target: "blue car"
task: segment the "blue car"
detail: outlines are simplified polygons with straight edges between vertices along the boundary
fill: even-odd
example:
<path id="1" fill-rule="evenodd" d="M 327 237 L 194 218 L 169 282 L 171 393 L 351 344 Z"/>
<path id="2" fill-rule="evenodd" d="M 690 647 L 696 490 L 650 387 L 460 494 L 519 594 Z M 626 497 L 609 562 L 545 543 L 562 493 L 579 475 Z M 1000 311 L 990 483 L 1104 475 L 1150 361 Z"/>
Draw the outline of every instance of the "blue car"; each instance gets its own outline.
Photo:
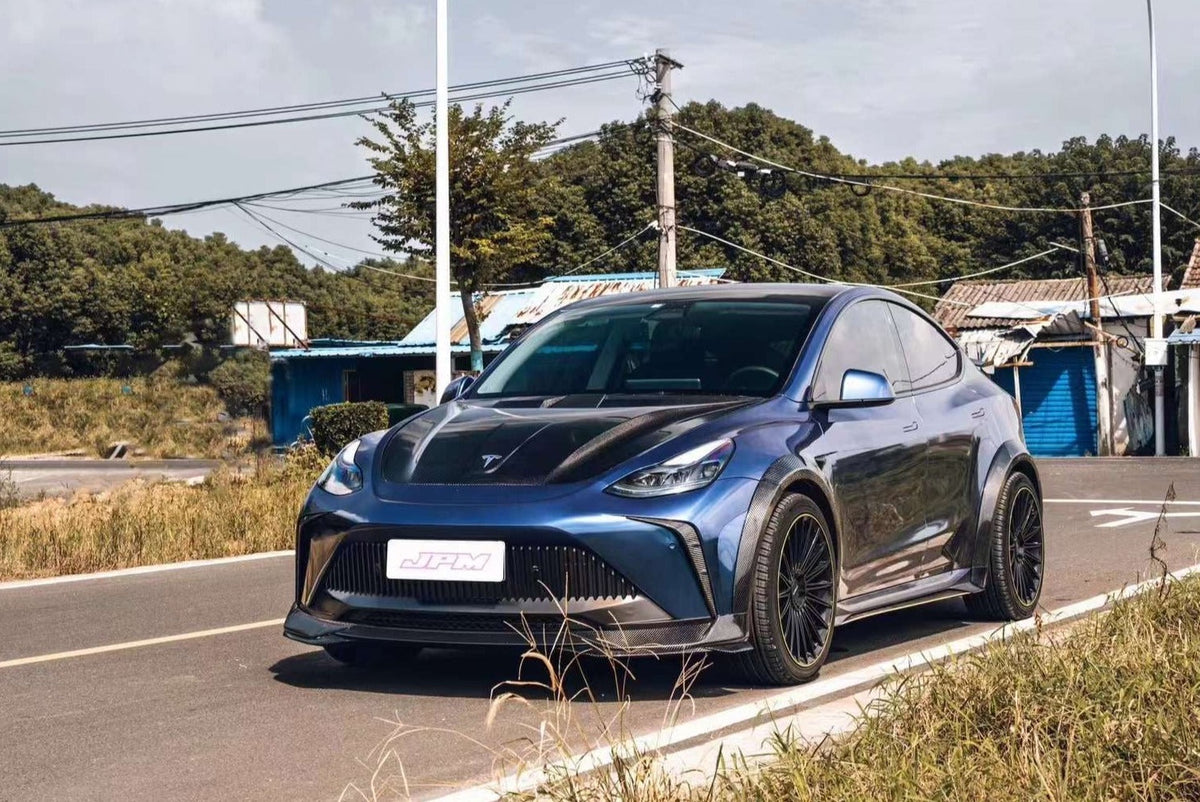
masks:
<path id="1" fill-rule="evenodd" d="M 923 311 L 890 292 L 865 287 L 743 284 L 672 289 L 597 298 L 561 309 L 530 329 L 478 377 L 454 382 L 439 406 L 347 445 L 320 477 L 298 518 L 295 603 L 284 624 L 287 637 L 324 647 L 338 661 L 395 660 L 428 645 L 493 646 L 558 643 L 619 654 L 725 652 L 755 683 L 792 684 L 812 679 L 825 660 L 837 625 L 919 603 L 963 596 L 971 613 L 997 620 L 1028 617 L 1038 603 L 1044 572 L 1042 505 L 1038 473 L 1024 445 L 1015 402 L 977 369 Z"/>

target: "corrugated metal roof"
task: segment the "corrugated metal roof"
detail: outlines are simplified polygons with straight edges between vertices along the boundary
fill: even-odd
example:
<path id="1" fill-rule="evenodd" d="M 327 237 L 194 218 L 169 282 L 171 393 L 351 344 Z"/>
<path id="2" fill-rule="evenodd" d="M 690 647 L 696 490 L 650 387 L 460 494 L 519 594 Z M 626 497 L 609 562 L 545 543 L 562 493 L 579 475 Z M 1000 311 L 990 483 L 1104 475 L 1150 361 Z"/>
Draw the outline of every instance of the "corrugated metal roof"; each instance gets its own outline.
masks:
<path id="1" fill-rule="evenodd" d="M 1185 270 L 1180 287 L 1182 289 L 1193 289 L 1200 288 L 1200 236 L 1195 241 L 1194 247 L 1190 258 Z"/>
<path id="2" fill-rule="evenodd" d="M 1168 343 L 1175 345 L 1183 345 L 1200 344 L 1200 330 L 1195 330 L 1188 332 L 1177 330 L 1167 338 Z"/>
<path id="3" fill-rule="evenodd" d="M 657 283 L 657 273 L 620 273 L 554 277 L 535 288 L 484 293 L 477 302 L 480 320 L 480 336 L 485 353 L 498 353 L 506 347 L 509 329 L 536 322 L 549 313 L 575 301 L 617 293 L 654 289 Z M 432 311 L 399 342 L 377 341 L 313 340 L 311 350 L 291 349 L 271 352 L 274 359 L 392 356 L 418 356 L 435 354 L 435 316 Z M 693 286 L 717 283 L 725 269 L 678 270 L 679 286 Z M 459 310 L 451 331 L 452 353 L 465 354 L 470 352 L 467 329 L 460 305 L 455 304 L 455 310 Z"/>
<path id="4" fill-rule="evenodd" d="M 392 342 L 383 342 L 374 344 L 313 348 L 309 350 L 299 349 L 283 349 L 270 351 L 271 360 L 339 358 L 420 356 L 432 355 L 436 352 L 434 344 L 404 344 Z M 506 347 L 507 343 L 485 344 L 482 349 L 486 353 L 498 353 Z M 470 354 L 470 345 L 454 344 L 451 349 L 452 354 Z"/>
<path id="5" fill-rule="evenodd" d="M 501 340 L 513 326 L 525 326 L 536 322 L 551 312 L 576 301 L 610 294 L 654 289 L 657 284 L 657 274 L 637 273 L 597 274 L 553 277 L 535 288 L 487 293 L 477 301 L 480 320 L 480 338 L 485 343 Z M 434 315 L 431 311 L 400 343 L 407 345 L 432 343 L 436 337 Z M 717 283 L 725 269 L 678 271 L 680 287 Z M 469 344 L 464 317 L 458 314 L 452 328 L 452 343 Z"/>
<path id="6" fill-rule="evenodd" d="M 1051 305 L 1055 302 L 1066 303 L 1086 301 L 1088 297 L 1085 280 L 1081 278 L 1064 279 L 1006 281 L 1000 282 L 962 281 L 953 284 L 935 307 L 934 318 L 949 330 L 992 328 L 1009 328 L 1020 323 L 1026 316 L 1014 318 L 977 316 L 972 314 L 976 308 L 990 302 L 1026 303 L 1033 305 Z M 1108 276 L 1109 289 L 1114 296 L 1148 293 L 1152 290 L 1152 276 Z"/>
<path id="7" fill-rule="evenodd" d="M 657 287 L 657 275 L 649 273 L 621 274 L 583 277 L 565 277 L 547 282 L 540 287 L 528 304 L 513 317 L 511 324 L 520 326 L 533 324 L 552 312 L 575 302 L 607 295 L 650 290 Z M 705 271 L 679 271 L 678 286 L 697 286 L 717 283 L 724 270 L 709 270 Z"/>

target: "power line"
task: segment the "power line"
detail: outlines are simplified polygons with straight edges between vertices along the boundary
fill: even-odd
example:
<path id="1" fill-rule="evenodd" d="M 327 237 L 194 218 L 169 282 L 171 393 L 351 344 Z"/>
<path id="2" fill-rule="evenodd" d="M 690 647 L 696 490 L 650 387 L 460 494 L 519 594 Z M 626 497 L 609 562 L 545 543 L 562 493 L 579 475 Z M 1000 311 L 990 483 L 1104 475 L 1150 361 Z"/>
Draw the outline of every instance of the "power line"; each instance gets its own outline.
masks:
<path id="1" fill-rule="evenodd" d="M 922 197 L 928 199 L 1002 211 L 1040 213 L 1080 213 L 1080 208 L 1032 207 L 1010 206 L 947 196 L 867 181 L 839 177 L 834 175 L 810 172 L 779 163 L 762 156 L 740 149 L 719 139 L 676 122 L 674 127 L 761 163 L 780 170 L 814 179 L 866 188 L 868 192 L 875 189 Z M 1151 199 L 1139 199 L 1098 206 L 1090 207 L 1095 211 L 1148 203 Z"/>
<path id="2" fill-rule="evenodd" d="M 406 92 L 381 92 L 377 94 L 344 99 L 267 107 L 226 112 L 175 116 L 113 122 L 34 128 L 0 130 L 0 138 L 18 138 L 155 127 L 249 118 L 346 107 L 409 98 L 419 98 L 434 95 L 434 88 Z M 449 88 L 455 92 L 465 92 L 554 79 L 630 66 L 632 61 L 622 60 L 571 68 L 454 85 Z"/>
<path id="3" fill-rule="evenodd" d="M 44 217 L 0 220 L 0 230 L 23 226 L 77 221 L 158 217 L 197 211 L 213 207 L 258 201 L 264 199 L 287 200 L 307 200 L 311 197 L 291 197 L 316 191 L 369 183 L 375 181 L 376 175 L 372 174 L 308 185 L 232 197 L 128 209 L 111 209 Z M 543 146 L 542 151 L 567 143 L 572 143 L 595 136 L 600 132 L 591 132 L 554 140 Z M 343 209 L 349 217 L 358 213 L 343 206 L 326 208 L 322 213 L 334 214 Z M 292 209 L 264 204 L 257 204 L 272 209 L 302 213 L 314 212 L 316 210 Z M 382 190 L 371 195 L 387 193 Z"/>
<path id="4" fill-rule="evenodd" d="M 1196 222 L 1177 210 L 1160 201 L 1160 207 L 1175 215 L 1196 228 L 1200 228 L 1200 223 Z"/>
<path id="5" fill-rule="evenodd" d="M 385 104 L 367 108 L 288 117 L 277 119 L 255 120 L 159 130 L 139 130 L 122 133 L 104 133 L 92 135 L 30 139 L 19 139 L 0 141 L 0 147 L 125 139 L 248 128 L 358 116 L 386 111 L 390 105 Z M 557 81 L 456 96 L 451 98 L 451 102 L 462 103 L 501 97 L 508 97 L 542 91 L 574 87 L 629 77 L 632 73 L 623 69 L 584 77 L 576 77 Z M 433 101 L 422 101 L 411 104 L 417 108 L 433 107 Z"/>
<path id="6" fill-rule="evenodd" d="M 1052 171 L 1037 173 L 950 173 L 946 172 L 902 173 L 879 172 L 873 173 L 824 173 L 819 175 L 827 178 L 856 179 L 864 181 L 884 180 L 916 180 L 923 181 L 946 180 L 1041 180 L 1067 178 L 1088 178 L 1125 177 L 1147 175 L 1151 172 L 1150 167 L 1140 169 L 1116 170 Z M 1200 175 L 1200 168 L 1178 168 L 1159 171 L 1163 175 L 1176 175 L 1181 176 Z M 680 143 L 707 156 L 712 155 L 685 142 Z M 684 111 L 673 99 L 669 101 L 680 114 Z M 675 126 L 691 133 L 696 133 L 677 124 Z"/>

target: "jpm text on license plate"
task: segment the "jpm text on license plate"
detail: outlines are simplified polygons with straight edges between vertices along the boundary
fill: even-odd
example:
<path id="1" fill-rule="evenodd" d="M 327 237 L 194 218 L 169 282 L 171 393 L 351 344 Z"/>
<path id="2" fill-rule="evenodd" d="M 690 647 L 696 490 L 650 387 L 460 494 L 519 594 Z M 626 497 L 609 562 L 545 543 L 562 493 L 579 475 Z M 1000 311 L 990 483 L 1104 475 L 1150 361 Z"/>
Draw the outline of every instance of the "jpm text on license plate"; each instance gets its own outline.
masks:
<path id="1" fill-rule="evenodd" d="M 502 582 L 505 577 L 505 545 L 503 541 L 400 540 L 388 540 L 386 557 L 386 576 L 391 579 L 490 582 Z"/>

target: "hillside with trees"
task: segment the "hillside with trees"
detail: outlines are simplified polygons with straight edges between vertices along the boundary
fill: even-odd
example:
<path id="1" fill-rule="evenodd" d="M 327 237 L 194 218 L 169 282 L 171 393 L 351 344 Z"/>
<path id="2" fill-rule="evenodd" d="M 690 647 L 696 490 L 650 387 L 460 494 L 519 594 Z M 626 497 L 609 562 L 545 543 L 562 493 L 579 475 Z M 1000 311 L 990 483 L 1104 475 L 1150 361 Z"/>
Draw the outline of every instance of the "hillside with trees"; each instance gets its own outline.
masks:
<path id="1" fill-rule="evenodd" d="M 1056 151 L 955 157 L 935 164 L 913 160 L 873 166 L 841 152 L 826 138 L 754 104 L 731 110 L 714 102 L 684 106 L 677 118 L 677 200 L 680 223 L 830 279 L 880 283 L 933 282 L 920 290 L 937 296 L 954 277 L 987 269 L 1046 250 L 1051 242 L 1076 243 L 1079 217 L 1072 213 L 1004 210 L 931 198 L 932 194 L 998 206 L 1070 209 L 1087 190 L 1096 207 L 1149 197 L 1149 144 L 1145 137 L 1072 138 Z M 229 310 L 236 299 L 289 297 L 309 304 L 311 337 L 400 338 L 431 307 L 431 285 L 357 267 L 341 272 L 305 267 L 287 247 L 243 249 L 218 233 L 200 239 L 138 217 L 0 228 L 0 379 L 80 372 L 61 348 L 80 343 L 130 344 L 145 352 L 187 340 L 213 346 L 227 342 Z M 478 259 L 480 276 L 460 270 L 456 277 L 474 286 L 535 280 L 571 269 L 629 237 L 655 218 L 655 127 L 641 118 L 607 125 L 598 140 L 568 146 L 522 170 L 519 203 L 504 205 L 507 226 L 536 221 L 537 232 L 512 249 L 510 259 Z M 1139 204 L 1096 211 L 1096 232 L 1106 240 L 1114 274 L 1150 271 L 1150 206 Z M 679 231 L 679 268 L 727 267 L 729 277 L 745 281 L 804 280 L 785 268 L 689 231 Z M 1162 145 L 1163 201 L 1193 219 L 1200 219 L 1200 152 L 1182 150 L 1170 138 Z M 424 121 L 392 109 L 396 139 L 361 140 L 386 192 L 406 185 L 388 148 L 430 135 Z M 791 174 L 783 187 L 753 172 L 717 169 L 713 160 L 749 160 L 684 129 L 704 133 L 758 156 L 814 174 L 844 177 L 871 187 Z M 0 222 L 78 211 L 36 187 L 0 187 Z M 656 238 L 648 233 L 619 251 L 584 268 L 581 273 L 655 269 Z M 1167 271 L 1182 265 L 1199 229 L 1164 211 L 1163 260 Z M 1077 276 L 1079 267 L 1067 252 L 1023 264 L 994 278 Z M 488 124 L 486 142 L 495 143 L 526 125 L 512 120 L 497 129 L 494 118 L 455 114 L 466 136 Z M 429 264 L 398 251 L 393 269 L 431 276 Z M 400 250 L 413 228 L 382 229 L 380 245 Z M 452 150 L 468 154 L 470 145 L 452 128 Z M 505 198 L 479 194 L 480 209 L 506 204 Z M 547 139 L 556 126 L 535 123 L 537 144 Z M 380 216 L 400 207 L 379 204 Z M 912 191 L 903 193 L 881 189 L 884 184 Z"/>

